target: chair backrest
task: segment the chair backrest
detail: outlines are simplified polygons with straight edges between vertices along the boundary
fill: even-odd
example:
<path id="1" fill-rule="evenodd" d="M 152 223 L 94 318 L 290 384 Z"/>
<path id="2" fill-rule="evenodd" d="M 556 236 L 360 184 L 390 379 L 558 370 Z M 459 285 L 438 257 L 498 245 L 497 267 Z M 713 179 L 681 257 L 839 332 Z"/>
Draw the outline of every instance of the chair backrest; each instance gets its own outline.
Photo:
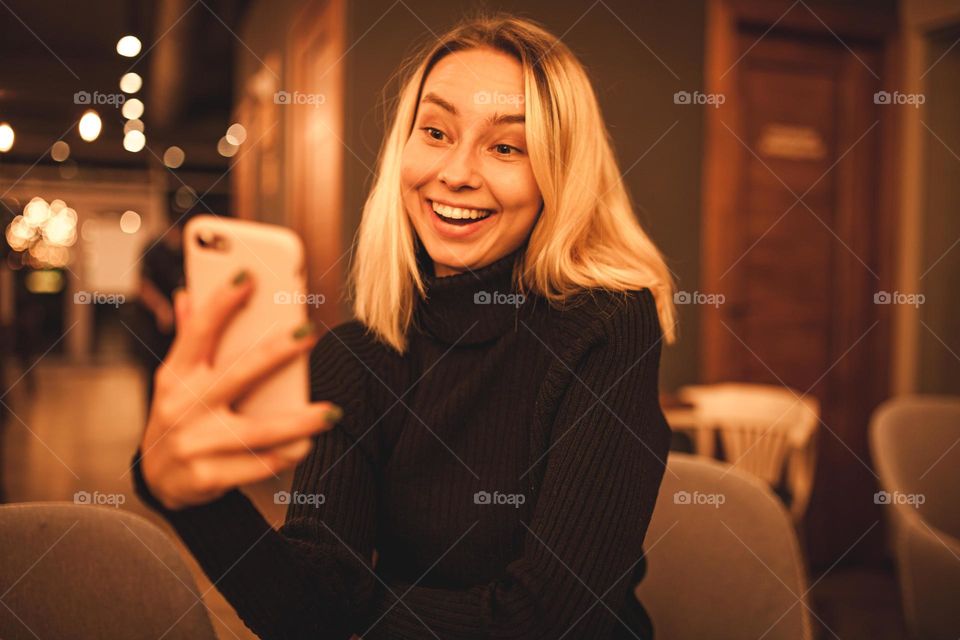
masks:
<path id="1" fill-rule="evenodd" d="M 912 637 L 928 640 L 954 640 L 960 636 L 960 609 L 956 606 L 960 587 L 960 450 L 960 398 L 941 396 L 904 396 L 888 400 L 875 410 L 870 425 L 870 444 L 881 487 L 876 500 L 887 506 L 892 540 L 897 565 L 905 617 Z"/>
<path id="2" fill-rule="evenodd" d="M 64 638 L 98 638 L 104 640 L 142 638 L 212 640 L 216 637 L 192 576 L 173 542 L 161 529 L 139 516 L 116 508 L 65 503 L 25 503 L 0 506 L 0 595 L 5 606 L 0 607 L 0 639 Z"/>
<path id="3" fill-rule="evenodd" d="M 681 388 L 679 394 L 682 399 L 695 404 L 694 415 L 699 428 L 719 431 L 727 461 L 737 467 L 762 479 L 772 486 L 777 486 L 782 478 L 789 451 L 805 446 L 811 439 L 819 421 L 819 403 L 817 399 L 780 386 L 742 383 L 723 383 L 708 385 L 693 385 Z"/>
<path id="4" fill-rule="evenodd" d="M 890 493 L 897 491 L 904 495 L 923 496 L 922 503 L 914 505 L 907 501 L 897 503 L 920 514 L 926 522 L 954 537 L 960 537 L 960 398 L 945 396 L 905 396 L 893 398 L 882 404 L 875 410 L 871 423 L 870 436 L 874 459 L 884 490 Z"/>
<path id="5" fill-rule="evenodd" d="M 647 574 L 635 592 L 651 617 L 658 640 L 765 638 L 769 640 L 809 640 L 812 636 L 808 606 L 806 572 L 792 523 L 784 507 L 767 485 L 725 463 L 671 452 L 644 545 L 648 564 Z"/>

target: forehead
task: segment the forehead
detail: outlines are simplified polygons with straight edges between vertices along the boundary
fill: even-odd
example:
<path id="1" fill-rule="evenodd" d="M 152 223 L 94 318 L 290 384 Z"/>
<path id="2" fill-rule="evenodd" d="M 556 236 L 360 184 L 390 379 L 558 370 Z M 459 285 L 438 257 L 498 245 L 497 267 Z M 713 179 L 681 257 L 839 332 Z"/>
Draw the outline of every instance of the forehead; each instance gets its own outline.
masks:
<path id="1" fill-rule="evenodd" d="M 431 69 L 424 84 L 423 95 L 432 92 L 454 103 L 457 107 L 466 111 L 481 111 L 494 110 L 498 105 L 492 100 L 475 100 L 474 96 L 479 92 L 498 93 L 515 96 L 522 96 L 524 92 L 522 66 L 512 55 L 493 49 L 483 48 L 455 52 L 444 57 Z"/>

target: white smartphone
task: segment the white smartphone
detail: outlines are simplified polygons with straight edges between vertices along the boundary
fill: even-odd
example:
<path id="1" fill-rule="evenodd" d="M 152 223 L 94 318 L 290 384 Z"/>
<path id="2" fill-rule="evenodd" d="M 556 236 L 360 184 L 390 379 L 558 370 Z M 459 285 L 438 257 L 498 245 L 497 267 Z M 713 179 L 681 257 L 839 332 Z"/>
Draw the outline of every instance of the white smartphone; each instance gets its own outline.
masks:
<path id="1" fill-rule="evenodd" d="M 186 287 L 193 305 L 202 304 L 221 286 L 244 269 L 254 278 L 254 289 L 250 298 L 227 325 L 215 355 L 215 364 L 241 360 L 269 338 L 282 331 L 292 332 L 307 322 L 304 246 L 301 239 L 294 231 L 278 225 L 207 215 L 198 215 L 186 223 L 183 236 Z M 237 412 L 250 416 L 267 416 L 305 406 L 309 403 L 309 353 L 303 353 L 291 362 L 262 380 L 233 405 Z"/>

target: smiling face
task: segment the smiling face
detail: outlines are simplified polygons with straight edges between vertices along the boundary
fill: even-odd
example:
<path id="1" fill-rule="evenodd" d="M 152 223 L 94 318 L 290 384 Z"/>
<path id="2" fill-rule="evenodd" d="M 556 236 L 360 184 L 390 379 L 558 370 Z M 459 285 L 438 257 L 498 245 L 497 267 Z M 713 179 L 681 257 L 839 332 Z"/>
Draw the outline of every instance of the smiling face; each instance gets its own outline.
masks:
<path id="1" fill-rule="evenodd" d="M 401 174 L 404 208 L 433 262 L 436 275 L 441 277 L 481 268 L 516 250 L 530 233 L 543 203 L 527 153 L 524 125 L 524 96 L 522 67 L 514 57 L 499 51 L 485 48 L 459 51 L 442 58 L 429 73 L 424 84 L 413 130 L 403 152 Z"/>

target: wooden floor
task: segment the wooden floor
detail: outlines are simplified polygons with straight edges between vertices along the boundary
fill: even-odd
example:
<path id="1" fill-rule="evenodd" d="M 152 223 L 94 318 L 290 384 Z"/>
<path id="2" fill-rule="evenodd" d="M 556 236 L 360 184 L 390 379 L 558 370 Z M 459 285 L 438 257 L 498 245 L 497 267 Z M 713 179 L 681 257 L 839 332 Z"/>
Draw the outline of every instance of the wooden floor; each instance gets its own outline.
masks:
<path id="1" fill-rule="evenodd" d="M 139 369 L 122 358 L 100 365 L 83 366 L 63 363 L 48 355 L 33 370 L 34 393 L 28 394 L 28 380 L 21 380 L 4 400 L 18 414 L 7 425 L 2 445 L 6 498 L 8 502 L 73 500 L 75 491 L 122 493 L 128 498 L 122 507 L 147 517 L 169 532 L 181 549 L 184 559 L 192 569 L 219 638 L 245 640 L 256 638 L 237 617 L 234 611 L 210 583 L 167 524 L 151 512 L 132 495 L 127 465 L 140 437 L 144 421 L 143 377 Z M 899 640 L 905 636 L 893 571 L 837 567 L 817 583 L 810 596 L 818 638 L 850 640 Z M 289 474 L 279 482 L 244 488 L 267 519 L 277 527 L 283 521 L 284 507 L 273 504 L 274 491 L 289 488 Z M 14 382 L 19 376 L 15 373 L 6 379 Z"/>

